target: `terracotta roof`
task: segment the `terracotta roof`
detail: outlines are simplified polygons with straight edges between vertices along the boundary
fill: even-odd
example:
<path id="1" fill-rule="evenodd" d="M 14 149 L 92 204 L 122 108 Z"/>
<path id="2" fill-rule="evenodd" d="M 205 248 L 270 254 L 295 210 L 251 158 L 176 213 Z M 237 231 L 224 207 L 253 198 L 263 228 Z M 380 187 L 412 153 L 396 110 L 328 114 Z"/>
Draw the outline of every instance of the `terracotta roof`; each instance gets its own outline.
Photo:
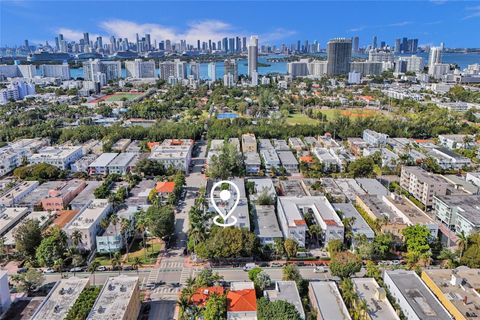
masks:
<path id="1" fill-rule="evenodd" d="M 233 291 L 229 291 L 227 295 L 227 311 L 232 312 L 257 311 L 256 298 L 255 289 L 245 289 L 243 290 Z"/>
<path id="2" fill-rule="evenodd" d="M 336 221 L 332 219 L 325 219 L 324 221 L 326 225 L 337 225 Z"/>
<path id="3" fill-rule="evenodd" d="M 155 189 L 156 189 L 157 193 L 169 193 L 173 192 L 175 185 L 175 183 L 173 182 L 164 181 L 160 182 L 157 182 Z"/>
<path id="4" fill-rule="evenodd" d="M 161 144 L 158 142 L 147 142 L 147 145 L 148 149 L 152 150 L 152 147 L 153 149 L 156 145 L 157 146 Z"/>
<path id="5" fill-rule="evenodd" d="M 61 228 L 62 228 L 71 221 L 74 217 L 79 211 L 77 210 L 59 210 L 61 211 L 57 211 L 57 216 L 55 220 L 54 219 L 53 224 Z"/>
<path id="6" fill-rule="evenodd" d="M 302 156 L 298 159 L 302 162 L 307 163 L 312 163 L 313 161 L 313 157 L 311 156 Z"/>
<path id="7" fill-rule="evenodd" d="M 219 286 L 214 286 L 212 287 L 207 287 L 199 288 L 195 291 L 191 297 L 191 302 L 194 304 L 198 306 L 203 306 L 211 295 L 213 294 L 222 295 L 224 294 L 224 288 Z"/>
<path id="8" fill-rule="evenodd" d="M 295 225 L 306 225 L 306 221 L 304 220 L 294 220 Z"/>

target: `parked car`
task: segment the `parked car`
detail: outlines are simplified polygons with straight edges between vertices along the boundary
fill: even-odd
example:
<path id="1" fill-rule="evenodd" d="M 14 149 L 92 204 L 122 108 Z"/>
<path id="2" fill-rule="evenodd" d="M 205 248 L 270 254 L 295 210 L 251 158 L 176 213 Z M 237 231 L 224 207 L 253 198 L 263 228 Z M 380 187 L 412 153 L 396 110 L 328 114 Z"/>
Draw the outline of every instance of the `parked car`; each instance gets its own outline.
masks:
<path id="1" fill-rule="evenodd" d="M 314 268 L 314 272 L 317 273 L 325 273 L 327 271 L 325 267 L 322 266 L 318 266 Z"/>
<path id="2" fill-rule="evenodd" d="M 18 268 L 17 271 L 18 275 L 19 274 L 27 272 L 27 268 L 25 268 L 21 267 L 23 268 Z"/>
<path id="3" fill-rule="evenodd" d="M 107 271 L 108 270 L 106 266 L 99 266 L 97 269 L 97 271 Z"/>
<path id="4" fill-rule="evenodd" d="M 256 264 L 254 263 L 247 263 L 243 268 L 244 271 L 248 271 L 251 270 L 256 267 Z"/>
<path id="5" fill-rule="evenodd" d="M 83 271 L 83 268 L 79 267 L 76 267 L 72 268 L 68 271 L 71 272 L 79 272 Z"/>
<path id="6" fill-rule="evenodd" d="M 56 271 L 52 268 L 47 268 L 42 272 L 45 273 L 53 273 Z"/>

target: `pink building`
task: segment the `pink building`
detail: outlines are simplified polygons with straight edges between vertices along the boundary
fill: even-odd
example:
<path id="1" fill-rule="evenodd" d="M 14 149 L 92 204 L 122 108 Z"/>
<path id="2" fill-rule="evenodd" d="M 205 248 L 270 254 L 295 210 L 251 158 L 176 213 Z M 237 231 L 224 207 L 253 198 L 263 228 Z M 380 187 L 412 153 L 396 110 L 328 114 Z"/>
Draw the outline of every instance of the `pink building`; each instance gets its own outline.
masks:
<path id="1" fill-rule="evenodd" d="M 48 210 L 52 211 L 61 210 L 65 209 L 68 204 L 87 186 L 84 180 L 74 179 L 66 182 L 57 188 L 48 190 L 48 197 L 41 200 L 41 203 L 44 210 L 48 211 Z"/>

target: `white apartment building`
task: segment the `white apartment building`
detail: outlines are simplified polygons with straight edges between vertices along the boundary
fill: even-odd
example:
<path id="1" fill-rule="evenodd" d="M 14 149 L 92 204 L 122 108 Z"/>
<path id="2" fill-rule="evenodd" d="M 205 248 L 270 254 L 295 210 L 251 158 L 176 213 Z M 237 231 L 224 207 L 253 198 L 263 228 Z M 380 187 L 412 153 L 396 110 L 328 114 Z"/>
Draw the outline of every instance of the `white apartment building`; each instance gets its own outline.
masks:
<path id="1" fill-rule="evenodd" d="M 182 171 L 188 172 L 191 159 L 194 141 L 190 139 L 166 139 L 163 143 L 153 148 L 149 157 L 149 159 L 154 160 L 159 162 L 166 168 L 172 167 Z"/>
<path id="2" fill-rule="evenodd" d="M 388 137 L 388 135 L 381 133 L 379 133 L 369 129 L 365 129 L 362 136 L 363 140 L 367 143 L 372 146 L 382 146 L 386 145 Z"/>
<path id="3" fill-rule="evenodd" d="M 65 170 L 69 168 L 70 164 L 81 158 L 83 155 L 83 150 L 81 146 L 48 146 L 50 147 L 45 147 L 39 150 L 38 154 L 34 154 L 28 159 L 30 164 L 46 163 L 57 167 L 62 170 Z"/>
<path id="4" fill-rule="evenodd" d="M 40 65 L 39 68 L 39 73 L 44 77 L 60 78 L 62 80 L 69 80 L 71 77 L 70 73 L 70 69 L 68 63 L 63 63 L 65 64 L 57 65 Z"/>
<path id="5" fill-rule="evenodd" d="M 108 174 L 108 166 L 118 154 L 119 153 L 104 153 L 101 155 L 91 163 L 90 164 L 88 168 L 88 171 L 90 175 L 104 175 Z"/>
<path id="6" fill-rule="evenodd" d="M 26 207 L 17 207 L 13 208 L 0 208 L 0 237 L 2 237 L 11 229 L 25 217 L 29 213 L 29 209 Z"/>
<path id="7" fill-rule="evenodd" d="M 11 207 L 16 206 L 24 198 L 30 194 L 34 190 L 39 186 L 39 181 L 23 181 L 16 184 L 0 196 L 0 206 Z"/>
<path id="8" fill-rule="evenodd" d="M 90 204 L 77 214 L 64 228 L 65 231 L 70 237 L 75 230 L 79 230 L 83 235 L 81 244 L 80 245 L 83 249 L 90 250 L 94 250 L 96 243 L 96 236 L 100 230 L 100 221 L 108 215 L 112 208 L 112 207 L 108 200 L 102 199 L 95 199 L 90 202 Z"/>
<path id="9" fill-rule="evenodd" d="M 153 60 L 144 61 L 141 59 L 136 59 L 132 61 L 125 61 L 125 65 L 126 73 L 127 78 L 141 79 L 144 78 L 156 78 L 155 61 Z"/>
<path id="10" fill-rule="evenodd" d="M 327 243 L 332 240 L 336 239 L 344 241 L 344 227 L 342 222 L 334 209 L 325 196 L 307 196 L 305 197 L 278 197 L 277 202 L 278 217 L 281 229 L 285 238 L 291 238 L 297 241 L 300 246 L 305 246 L 305 235 L 308 228 L 303 215 L 307 212 L 311 212 L 315 218 L 316 222 L 324 232 L 324 242 Z"/>
<path id="11" fill-rule="evenodd" d="M 434 198 L 434 195 L 445 195 L 447 190 L 448 183 L 443 179 L 418 167 L 403 166 L 401 171 L 400 184 L 401 187 L 406 190 L 427 207 L 432 207 Z"/>

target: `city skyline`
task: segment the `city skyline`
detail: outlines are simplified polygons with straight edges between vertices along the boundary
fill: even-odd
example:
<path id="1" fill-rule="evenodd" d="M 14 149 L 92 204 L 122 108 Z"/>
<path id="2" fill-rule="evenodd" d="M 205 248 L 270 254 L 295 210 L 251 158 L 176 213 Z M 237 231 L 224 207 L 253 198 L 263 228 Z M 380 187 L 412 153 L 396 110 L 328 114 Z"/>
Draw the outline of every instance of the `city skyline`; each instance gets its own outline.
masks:
<path id="1" fill-rule="evenodd" d="M 361 48 L 371 44 L 375 36 L 379 44 L 382 40 L 393 47 L 397 38 L 405 37 L 421 39 L 419 45 L 438 45 L 444 41 L 447 47 L 479 47 L 475 40 L 468 36 L 468 31 L 480 27 L 480 6 L 467 2 L 426 1 L 422 2 L 392 2 L 380 3 L 384 8 L 381 16 L 375 13 L 379 3 L 369 2 L 344 2 L 340 3 L 324 2 L 313 3 L 307 2 L 295 3 L 299 14 L 294 16 L 288 8 L 293 4 L 289 2 L 276 3 L 274 7 L 268 2 L 243 3 L 233 2 L 202 2 L 196 5 L 195 10 L 190 10 L 188 2 L 177 3 L 169 2 L 136 2 L 134 7 L 131 3 L 112 1 L 79 5 L 74 1 L 60 3 L 45 1 L 38 3 L 27 1 L 2 1 L 0 46 L 20 46 L 26 38 L 33 44 L 51 42 L 59 32 L 69 41 L 73 40 L 77 41 L 83 36 L 83 32 L 90 32 L 91 38 L 117 36 L 134 41 L 135 34 L 151 33 L 152 41 L 169 39 L 176 42 L 183 40 L 192 45 L 198 41 L 219 40 L 225 37 L 246 36 L 258 33 L 260 44 L 287 44 L 300 40 L 318 41 L 324 47 L 329 39 L 336 37 L 348 37 L 359 36 Z M 159 14 L 159 12 L 170 12 L 176 14 Z M 323 14 L 326 12 L 338 12 L 338 14 Z M 220 12 L 237 14 L 221 15 Z M 428 12 L 428 19 L 421 13 Z M 402 10 L 398 10 L 400 3 Z"/>

